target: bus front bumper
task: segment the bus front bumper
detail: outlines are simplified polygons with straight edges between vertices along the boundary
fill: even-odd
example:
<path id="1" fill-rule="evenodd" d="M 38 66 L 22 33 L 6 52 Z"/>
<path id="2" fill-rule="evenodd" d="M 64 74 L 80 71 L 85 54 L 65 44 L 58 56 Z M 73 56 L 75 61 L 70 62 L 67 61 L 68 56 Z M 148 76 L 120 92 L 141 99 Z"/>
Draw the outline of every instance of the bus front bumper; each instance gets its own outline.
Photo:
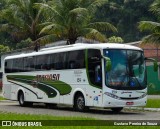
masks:
<path id="1" fill-rule="evenodd" d="M 104 103 L 104 107 L 132 107 L 141 106 L 145 106 L 147 102 L 147 97 L 143 97 L 145 98 L 137 99 L 132 99 L 134 100 L 130 99 L 129 100 L 125 99 L 127 100 L 122 100 L 118 99 L 108 98 L 107 100 L 103 101 Z"/>

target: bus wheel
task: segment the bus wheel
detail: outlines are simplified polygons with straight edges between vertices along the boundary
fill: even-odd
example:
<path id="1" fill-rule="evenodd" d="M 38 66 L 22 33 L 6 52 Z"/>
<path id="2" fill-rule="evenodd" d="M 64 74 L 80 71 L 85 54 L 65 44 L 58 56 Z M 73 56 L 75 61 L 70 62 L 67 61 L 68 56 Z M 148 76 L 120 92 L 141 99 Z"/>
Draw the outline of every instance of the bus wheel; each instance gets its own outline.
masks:
<path id="1" fill-rule="evenodd" d="M 18 95 L 18 99 L 20 106 L 24 107 L 25 105 L 26 107 L 26 102 L 24 100 L 24 93 L 21 91 Z"/>
<path id="2" fill-rule="evenodd" d="M 77 94 L 74 101 L 74 108 L 76 111 L 80 111 L 81 112 L 85 110 L 85 100 L 83 95 L 81 94 Z"/>
<path id="3" fill-rule="evenodd" d="M 118 113 L 122 111 L 121 110 L 124 108 L 122 107 L 117 107 L 115 108 L 111 108 L 111 109 L 114 113 Z"/>

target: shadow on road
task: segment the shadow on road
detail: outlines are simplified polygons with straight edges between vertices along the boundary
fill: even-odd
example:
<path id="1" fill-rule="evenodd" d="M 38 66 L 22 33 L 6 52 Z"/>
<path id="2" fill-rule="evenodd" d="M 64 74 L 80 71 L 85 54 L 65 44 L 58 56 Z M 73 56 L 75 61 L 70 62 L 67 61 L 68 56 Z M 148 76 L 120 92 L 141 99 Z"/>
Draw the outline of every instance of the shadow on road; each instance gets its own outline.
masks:
<path id="1" fill-rule="evenodd" d="M 144 113 L 142 111 L 138 111 L 128 110 L 125 109 L 118 113 L 115 113 L 109 109 L 103 109 L 99 108 L 95 109 L 94 108 L 90 108 L 90 109 L 84 112 L 81 113 L 85 114 L 90 113 L 88 114 L 102 115 L 139 115 Z M 40 109 L 52 110 L 61 111 L 65 111 L 76 112 L 71 106 L 69 107 L 61 105 L 56 106 L 52 107 L 47 107 L 45 104 L 37 103 L 35 104 L 31 107 L 21 107 L 22 108 L 32 108 L 37 109 L 35 108 Z M 14 105 L 16 107 L 20 107 L 17 103 L 16 105 Z M 9 106 L 13 106 L 13 105 L 7 105 Z"/>

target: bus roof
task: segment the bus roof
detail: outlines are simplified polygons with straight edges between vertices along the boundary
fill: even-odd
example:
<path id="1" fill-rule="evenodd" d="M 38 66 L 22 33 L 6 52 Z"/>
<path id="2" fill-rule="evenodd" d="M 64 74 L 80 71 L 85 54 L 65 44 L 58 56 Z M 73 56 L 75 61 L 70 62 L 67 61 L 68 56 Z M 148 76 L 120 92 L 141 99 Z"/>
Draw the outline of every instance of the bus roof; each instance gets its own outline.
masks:
<path id="1" fill-rule="evenodd" d="M 76 50 L 91 49 L 102 49 L 100 50 L 105 49 L 123 49 L 138 50 L 143 51 L 142 49 L 134 46 L 124 44 L 110 43 L 106 43 L 90 44 L 81 43 L 77 43 L 72 45 L 59 46 L 55 47 L 45 48 L 42 49 L 37 52 L 25 53 L 20 54 L 18 55 L 8 56 L 4 59 L 12 59 L 16 58 L 27 57 L 41 55 L 54 53 L 61 52 L 72 51 Z"/>

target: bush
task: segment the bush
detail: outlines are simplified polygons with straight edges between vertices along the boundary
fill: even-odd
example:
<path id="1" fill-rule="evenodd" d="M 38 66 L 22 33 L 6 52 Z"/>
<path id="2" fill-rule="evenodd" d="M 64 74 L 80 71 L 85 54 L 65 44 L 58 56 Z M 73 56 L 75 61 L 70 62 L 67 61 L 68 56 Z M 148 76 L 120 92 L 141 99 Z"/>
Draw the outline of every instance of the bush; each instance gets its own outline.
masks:
<path id="1" fill-rule="evenodd" d="M 0 53 L 2 53 L 10 51 L 10 48 L 8 46 L 0 45 Z"/>

